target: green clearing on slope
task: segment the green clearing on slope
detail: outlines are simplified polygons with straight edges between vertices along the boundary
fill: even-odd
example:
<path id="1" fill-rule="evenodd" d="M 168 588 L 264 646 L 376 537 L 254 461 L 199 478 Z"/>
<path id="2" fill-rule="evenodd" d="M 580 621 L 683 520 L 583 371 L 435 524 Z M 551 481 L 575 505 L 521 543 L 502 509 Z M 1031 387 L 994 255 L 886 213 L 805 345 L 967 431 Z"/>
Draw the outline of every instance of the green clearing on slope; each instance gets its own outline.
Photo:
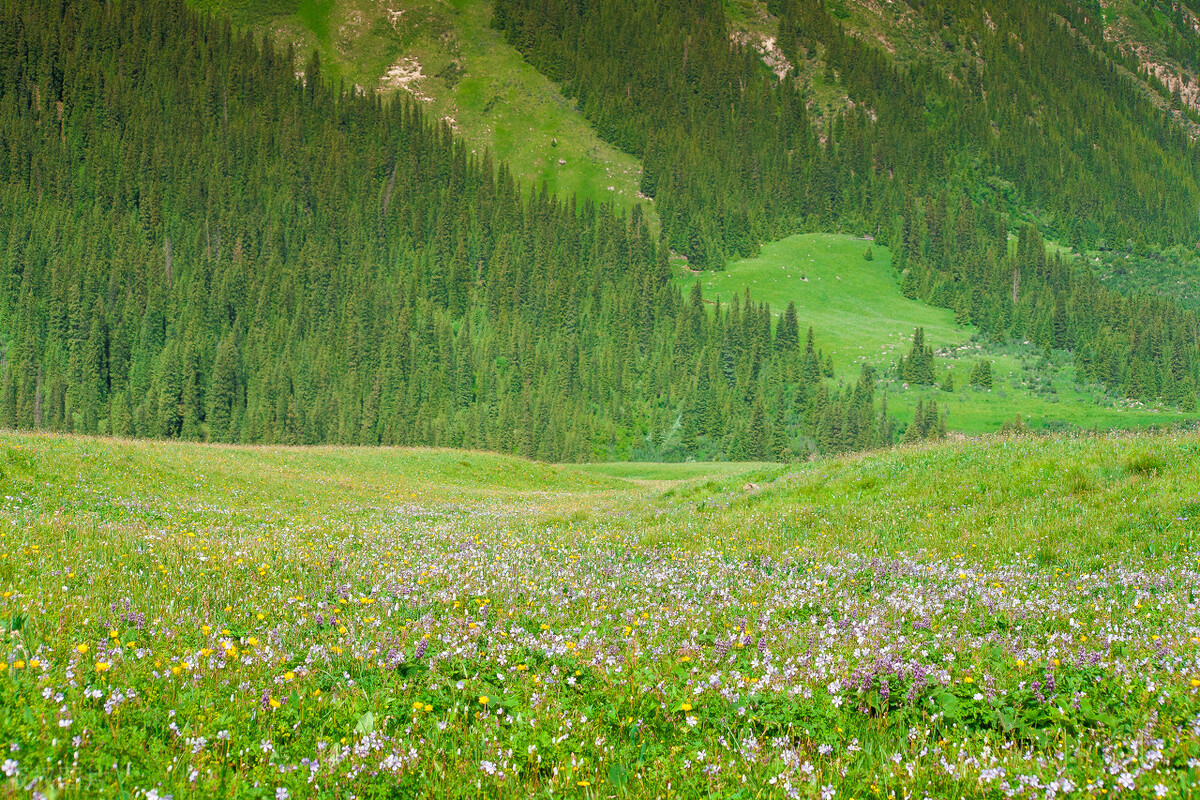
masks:
<path id="1" fill-rule="evenodd" d="M 684 292 L 699 278 L 707 300 L 725 303 L 749 289 L 753 302 L 768 302 L 776 316 L 795 301 L 802 330 L 812 325 L 817 347 L 833 357 L 836 376 L 849 382 L 857 377 L 862 362 L 885 371 L 910 349 L 914 328 L 924 326 L 927 342 L 941 353 L 934 363 L 940 380 L 951 371 L 956 391 L 947 393 L 935 388 L 909 387 L 890 379 L 881 384 L 888 394 L 889 409 L 901 420 L 908 423 L 918 400 L 933 400 L 949 411 L 948 429 L 969 434 L 992 432 L 1019 415 L 1032 427 L 1134 427 L 1177 423 L 1190 418 L 1172 408 L 1116 401 L 1094 387 L 1076 387 L 1069 357 L 1061 353 L 1046 361 L 1038 349 L 1021 345 L 1002 347 L 972 341 L 973 328 L 954 324 L 953 313 L 901 295 L 888 249 L 857 237 L 835 234 L 799 234 L 763 246 L 758 257 L 732 262 L 724 271 L 696 273 L 678 264 L 676 276 Z M 990 391 L 967 386 L 970 374 L 979 357 L 992 360 L 996 383 Z M 869 247 L 873 257 L 869 262 L 864 256 Z"/>
<path id="2" fill-rule="evenodd" d="M 495 159 L 504 160 L 527 189 L 545 184 L 551 193 L 565 199 L 573 196 L 629 210 L 639 202 L 651 223 L 656 224 L 653 202 L 637 194 L 642 169 L 637 159 L 603 142 L 556 85 L 531 66 L 489 25 L 492 4 L 479 0 L 278 0 L 190 0 L 193 6 L 203 11 L 228 14 L 236 24 L 269 32 L 280 45 L 294 44 L 300 70 L 314 48 L 320 53 L 324 72 L 330 79 L 381 91 L 386 95 L 411 93 L 433 119 L 445 119 L 479 155 L 489 148 Z"/>
<path id="3" fill-rule="evenodd" d="M 555 84 L 525 62 L 520 53 L 505 43 L 502 34 L 489 26 L 491 5 L 473 0 L 455 0 L 448 5 L 431 4 L 445 18 L 446 31 L 436 35 L 437 25 L 420 33 L 409 53 L 422 63 L 424 71 L 437 78 L 420 82 L 421 90 L 433 99 L 430 108 L 437 116 L 452 118 L 457 131 L 479 151 L 489 146 L 496 158 L 504 160 L 526 187 L 539 187 L 544 183 L 553 194 L 608 203 L 627 209 L 640 202 L 648 214 L 653 216 L 653 202 L 638 196 L 641 167 L 638 160 L 602 141 Z"/>
<path id="4" fill-rule="evenodd" d="M 859 362 L 879 366 L 895 361 L 908 348 L 915 326 L 925 326 L 927 342 L 936 348 L 960 344 L 971 335 L 968 329 L 954 325 L 953 313 L 901 295 L 893 273 L 890 252 L 868 241 L 845 235 L 827 234 L 799 234 L 762 246 L 759 256 L 729 264 L 724 271 L 697 273 L 681 268 L 682 281 L 689 284 L 700 278 L 706 299 L 728 303 L 734 294 L 741 296 L 748 287 L 753 301 L 769 303 L 775 315 L 782 313 L 789 301 L 795 302 L 802 331 L 810 324 L 815 330 L 817 346 L 835 355 L 835 369 L 846 378 L 857 376 Z M 866 248 L 872 247 L 873 261 L 864 260 Z"/>

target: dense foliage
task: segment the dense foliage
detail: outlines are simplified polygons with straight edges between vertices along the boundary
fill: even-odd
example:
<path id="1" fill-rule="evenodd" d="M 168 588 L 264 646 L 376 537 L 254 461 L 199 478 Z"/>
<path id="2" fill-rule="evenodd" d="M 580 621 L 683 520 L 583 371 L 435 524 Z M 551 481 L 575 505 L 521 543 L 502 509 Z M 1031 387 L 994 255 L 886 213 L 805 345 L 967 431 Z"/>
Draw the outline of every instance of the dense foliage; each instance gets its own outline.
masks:
<path id="1" fill-rule="evenodd" d="M 504 165 L 470 152 L 411 105 L 326 86 L 314 56 L 298 82 L 292 56 L 191 12 L 179 1 L 44 3 L 6 3 L 0 19 L 0 426 L 248 442 L 440 444 L 570 460 L 603 455 L 779 457 L 876 445 L 891 429 L 878 421 L 870 380 L 844 390 L 826 385 L 827 359 L 804 347 L 794 312 L 775 331 L 770 310 L 746 297 L 708 314 L 698 293 L 686 303 L 668 279 L 667 249 L 655 241 L 638 213 L 619 219 L 609 209 L 563 202 L 516 186 Z"/>
<path id="2" fill-rule="evenodd" d="M 1077 248 L 1196 241 L 1199 162 L 1182 126 L 1156 108 L 1103 38 L 1100 4 L 1052 0 L 916 3 L 922 19 L 942 32 L 950 57 L 900 66 L 883 48 L 847 34 L 819 0 L 779 0 L 768 5 L 778 17 L 778 46 L 797 64 L 802 54 L 819 55 L 851 103 L 843 114 L 821 113 L 816 123 L 792 73 L 776 79 L 754 49 L 732 34 L 719 2 L 676 4 L 655 0 L 499 0 L 494 20 L 537 66 L 564 83 L 604 136 L 645 159 L 644 191 L 656 197 L 670 245 L 687 253 L 694 266 L 720 267 L 729 255 L 753 252 L 761 241 L 803 228 L 866 231 L 894 246 L 906 293 L 952 309 L 990 334 L 1076 351 L 1081 359 L 1080 375 L 1135 397 L 1159 397 L 1193 408 L 1198 378 L 1197 318 L 1174 303 L 1107 292 L 1089 272 L 1047 257 L 1038 232 L 1026 230 L 1015 253 L 1007 241 L 1020 209 L 1037 208 L 1041 221 Z"/>

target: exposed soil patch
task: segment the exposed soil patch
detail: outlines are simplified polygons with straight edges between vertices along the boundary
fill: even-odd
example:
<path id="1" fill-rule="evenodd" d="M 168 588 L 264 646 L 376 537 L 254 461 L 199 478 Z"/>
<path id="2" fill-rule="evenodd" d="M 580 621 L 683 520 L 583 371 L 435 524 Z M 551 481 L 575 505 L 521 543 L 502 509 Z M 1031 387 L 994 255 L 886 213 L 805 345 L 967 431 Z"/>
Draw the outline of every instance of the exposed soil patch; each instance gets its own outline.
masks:
<path id="1" fill-rule="evenodd" d="M 399 59 L 385 72 L 380 81 L 380 88 L 385 91 L 400 90 L 407 91 L 422 102 L 432 102 L 433 98 L 421 91 L 418 83 L 427 77 L 422 73 L 421 64 L 415 57 L 405 56 Z"/>

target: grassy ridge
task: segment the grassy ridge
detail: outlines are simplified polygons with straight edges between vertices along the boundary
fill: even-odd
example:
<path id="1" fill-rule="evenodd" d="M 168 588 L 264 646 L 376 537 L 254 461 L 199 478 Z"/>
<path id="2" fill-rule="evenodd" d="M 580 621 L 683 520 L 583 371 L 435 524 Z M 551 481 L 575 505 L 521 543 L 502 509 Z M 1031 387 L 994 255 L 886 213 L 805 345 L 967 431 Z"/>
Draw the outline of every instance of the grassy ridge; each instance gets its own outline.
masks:
<path id="1" fill-rule="evenodd" d="M 489 147 L 497 158 L 507 161 L 515 174 L 526 186 L 547 186 L 554 195 L 614 203 L 625 210 L 640 202 L 653 219 L 653 202 L 637 196 L 642 167 L 635 158 L 602 141 L 556 86 L 531 66 L 490 27 L 491 4 L 467 0 L 458 0 L 448 5 L 432 4 L 444 16 L 446 31 L 436 36 L 421 32 L 408 53 L 422 61 L 428 74 L 448 76 L 421 83 L 422 90 L 432 97 L 431 110 L 439 116 L 451 118 L 460 134 L 481 152 Z"/>
<path id="2" fill-rule="evenodd" d="M 368 448 L 334 447 L 306 448 L 216 446 L 182 448 L 172 443 L 28 435 L 0 438 L 0 492 L 21 508 L 36 508 L 100 522 L 219 526 L 225 521 L 317 522 L 326 518 L 331 508 L 340 508 L 356 518 L 366 519 L 390 507 L 408 504 L 451 503 L 467 498 L 552 498 L 565 494 L 575 497 L 628 485 L 616 479 L 489 453 L 418 448 Z"/>
<path id="3" fill-rule="evenodd" d="M 768 552 L 797 548 L 830 554 L 841 549 L 892 556 L 916 550 L 989 562 L 1031 558 L 1041 569 L 1095 570 L 1135 560 L 1172 561 L 1200 547 L 1200 478 L 1193 467 L 1200 457 L 1200 435 L 1127 434 L 1096 437 L 988 437 L 980 440 L 902 448 L 856 457 L 828 460 L 797 468 L 778 466 L 760 475 L 760 483 L 750 491 L 738 480 L 721 480 L 666 491 L 663 499 L 676 501 L 675 514 L 699 514 L 703 535 L 695 534 L 697 547 L 720 547 L 722 541 L 739 541 L 735 532 L 748 524 L 768 536 Z"/>

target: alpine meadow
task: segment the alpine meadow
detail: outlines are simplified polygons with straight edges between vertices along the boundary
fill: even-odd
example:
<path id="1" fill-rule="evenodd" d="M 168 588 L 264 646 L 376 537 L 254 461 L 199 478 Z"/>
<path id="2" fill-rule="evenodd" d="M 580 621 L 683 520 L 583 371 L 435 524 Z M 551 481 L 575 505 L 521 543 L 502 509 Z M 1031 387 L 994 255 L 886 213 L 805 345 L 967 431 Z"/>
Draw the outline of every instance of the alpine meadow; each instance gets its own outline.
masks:
<path id="1" fill-rule="evenodd" d="M 0 0 L 0 798 L 586 798 L 890 800 L 957 798 L 1195 798 L 1200 786 L 1200 0 Z"/>

